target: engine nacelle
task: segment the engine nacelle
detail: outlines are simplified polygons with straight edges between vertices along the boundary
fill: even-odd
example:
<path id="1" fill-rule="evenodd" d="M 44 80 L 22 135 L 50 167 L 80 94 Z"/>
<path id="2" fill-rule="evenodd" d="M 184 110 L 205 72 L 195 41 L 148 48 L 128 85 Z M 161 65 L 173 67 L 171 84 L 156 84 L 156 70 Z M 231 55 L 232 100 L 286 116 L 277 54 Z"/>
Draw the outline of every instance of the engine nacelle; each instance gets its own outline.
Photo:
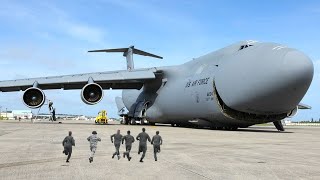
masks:
<path id="1" fill-rule="evenodd" d="M 33 109 L 41 107 L 44 104 L 45 100 L 45 96 L 44 92 L 40 89 L 36 87 L 31 87 L 26 90 L 25 91 L 23 95 L 23 101 L 26 106 Z"/>
<path id="2" fill-rule="evenodd" d="M 102 100 L 103 96 L 103 91 L 102 87 L 98 84 L 94 83 L 89 83 L 82 88 L 81 93 L 81 98 L 83 102 L 89 105 L 93 105 L 98 103 Z"/>

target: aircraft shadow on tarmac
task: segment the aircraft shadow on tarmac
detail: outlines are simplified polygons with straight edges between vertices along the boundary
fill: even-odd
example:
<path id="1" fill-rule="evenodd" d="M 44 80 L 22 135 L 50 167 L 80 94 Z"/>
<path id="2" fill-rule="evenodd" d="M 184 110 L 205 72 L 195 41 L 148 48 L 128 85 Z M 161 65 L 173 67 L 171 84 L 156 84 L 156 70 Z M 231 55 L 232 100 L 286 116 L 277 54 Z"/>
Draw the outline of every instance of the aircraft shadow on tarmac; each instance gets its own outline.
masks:
<path id="1" fill-rule="evenodd" d="M 292 133 L 294 132 L 286 131 L 281 131 L 281 132 L 276 130 L 275 128 L 270 126 L 271 127 L 265 127 L 261 126 L 263 127 L 254 127 L 244 128 L 240 128 L 237 130 L 236 131 L 247 132 L 252 132 L 269 133 Z M 206 128 L 190 127 L 171 127 L 174 128 L 182 128 L 197 129 L 201 130 L 216 131 L 235 132 L 235 131 L 228 130 L 221 130 Z M 156 124 L 156 126 L 161 126 L 168 127 L 171 125 L 165 124 Z"/>
<path id="2" fill-rule="evenodd" d="M 51 122 L 47 121 L 49 122 L 33 122 L 36 124 L 63 124 L 82 125 L 98 125 L 111 126 L 115 125 L 130 126 L 153 126 L 164 127 L 168 127 L 172 126 L 169 124 L 165 124 L 147 125 L 126 125 L 113 123 L 105 124 L 98 124 L 83 122 L 75 122 L 77 123 L 71 122 L 66 122 L 64 121 L 60 123 L 58 122 Z M 277 131 L 274 127 L 270 126 L 271 127 L 258 126 L 260 127 L 252 127 L 244 128 L 240 128 L 237 130 L 236 131 L 247 132 L 252 132 L 269 133 L 292 133 L 294 132 L 286 131 Z M 219 131 L 234 132 L 234 131 L 228 130 L 220 130 L 207 128 L 191 127 L 183 127 L 185 126 L 180 127 L 176 126 L 171 128 L 185 128 L 202 130 Z"/>
<path id="3" fill-rule="evenodd" d="M 239 129 L 236 131 L 249 132 L 254 132 L 269 133 L 292 133 L 294 132 L 286 131 L 278 131 L 275 129 L 276 130 L 268 129 L 263 129 L 259 128 L 259 129 L 248 128 L 246 129 Z"/>

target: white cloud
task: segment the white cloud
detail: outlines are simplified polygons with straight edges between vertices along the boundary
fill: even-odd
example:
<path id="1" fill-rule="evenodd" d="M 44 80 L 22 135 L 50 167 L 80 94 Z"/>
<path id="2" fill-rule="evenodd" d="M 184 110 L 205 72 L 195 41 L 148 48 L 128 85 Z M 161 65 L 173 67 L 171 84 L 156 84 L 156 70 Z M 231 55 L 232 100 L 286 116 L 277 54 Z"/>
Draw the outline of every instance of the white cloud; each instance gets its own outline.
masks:
<path id="1" fill-rule="evenodd" d="M 34 77 L 92 72 L 97 71 L 105 71 L 108 67 L 113 69 L 113 65 L 105 66 L 101 66 L 101 62 L 95 63 L 102 56 L 88 56 L 85 47 L 100 46 L 104 45 L 105 35 L 105 29 L 92 25 L 77 18 L 60 8 L 48 2 L 32 1 L 25 2 L 3 1 L 0 7 L 0 22 L 5 29 L 1 30 L 8 31 L 15 30 L 16 32 L 0 35 L 1 42 L 0 47 L 0 61 L 1 67 L 0 76 L 0 80 L 18 79 Z M 117 112 L 114 100 L 115 96 L 119 96 L 120 91 L 105 91 L 106 96 L 100 103 L 94 106 L 89 106 L 83 103 L 80 98 L 80 91 L 67 91 L 55 90 L 53 91 L 45 91 L 47 97 L 55 101 L 55 105 L 57 109 L 57 113 L 65 113 L 86 114 L 95 115 L 98 110 L 105 109 L 109 112 L 111 117 L 115 117 Z M 0 105 L 9 109 L 26 109 L 21 100 L 22 92 L 14 92 L 12 93 L 0 93 Z M 42 108 L 43 113 L 47 113 L 47 108 Z M 22 39 L 18 39 L 17 35 L 22 36 Z M 10 40 L 3 40 L 7 38 Z M 103 63 L 107 64 L 104 60 Z"/>
<path id="2" fill-rule="evenodd" d="M 158 6 L 162 4 L 155 1 L 117 1 L 103 0 L 101 1 L 109 4 L 113 4 L 122 8 L 124 8 L 129 12 L 134 12 L 134 15 L 138 15 L 141 19 L 141 21 L 147 21 L 153 25 L 157 25 L 164 29 L 172 31 L 176 30 L 179 31 L 199 31 L 201 28 L 201 24 L 197 23 L 192 16 L 176 9 L 174 11 L 170 10 L 170 6 Z M 180 2 L 181 5 L 187 5 L 191 2 L 187 2 L 183 1 L 185 2 Z M 130 21 L 130 18 L 126 19 Z"/>
<path id="3" fill-rule="evenodd" d="M 22 2 L 18 3 L 11 1 L 5 1 L 0 7 L 0 20 L 1 20 L 16 26 L 23 27 L 25 31 L 29 31 L 33 34 L 38 34 L 39 38 L 40 37 L 48 38 L 57 34 L 62 34 L 72 39 L 77 40 L 86 41 L 90 43 L 97 43 L 102 44 L 105 40 L 105 35 L 106 29 L 104 28 L 98 27 L 91 24 L 80 22 L 77 18 L 72 16 L 62 9 L 57 7 L 53 4 L 48 2 Z"/>
<path id="4" fill-rule="evenodd" d="M 60 24 L 60 29 L 66 31 L 63 33 L 65 33 L 74 38 L 84 40 L 90 42 L 103 44 L 103 42 L 105 38 L 105 31 L 97 27 L 90 26 L 85 24 L 70 22 L 72 21 L 64 21 L 64 22 Z"/>

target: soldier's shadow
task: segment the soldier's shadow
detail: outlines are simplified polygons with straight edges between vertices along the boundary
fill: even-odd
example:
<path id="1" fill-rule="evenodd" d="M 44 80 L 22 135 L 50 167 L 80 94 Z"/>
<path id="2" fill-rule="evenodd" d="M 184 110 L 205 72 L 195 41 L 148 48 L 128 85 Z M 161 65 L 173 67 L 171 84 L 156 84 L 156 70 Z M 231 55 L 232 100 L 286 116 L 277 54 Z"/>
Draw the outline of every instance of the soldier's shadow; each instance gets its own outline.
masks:
<path id="1" fill-rule="evenodd" d="M 69 164 L 62 164 L 64 165 L 60 165 L 63 166 L 69 166 Z"/>

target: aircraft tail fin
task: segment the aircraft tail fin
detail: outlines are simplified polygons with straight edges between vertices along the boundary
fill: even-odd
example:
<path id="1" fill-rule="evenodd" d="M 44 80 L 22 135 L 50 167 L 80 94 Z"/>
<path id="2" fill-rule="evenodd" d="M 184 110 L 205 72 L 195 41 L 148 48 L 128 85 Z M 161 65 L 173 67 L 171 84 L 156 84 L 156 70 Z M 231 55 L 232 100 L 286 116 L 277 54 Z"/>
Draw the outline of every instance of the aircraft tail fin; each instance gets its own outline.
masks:
<path id="1" fill-rule="evenodd" d="M 134 48 L 134 46 L 131 46 L 127 48 L 108 49 L 96 50 L 91 50 L 87 52 L 104 52 L 108 53 L 113 52 L 123 52 L 123 56 L 126 57 L 127 63 L 127 70 L 129 70 L 129 71 L 134 69 L 133 54 L 136 54 L 146 56 L 162 59 L 163 59 L 163 57 L 153 54 L 147 52 Z"/>

